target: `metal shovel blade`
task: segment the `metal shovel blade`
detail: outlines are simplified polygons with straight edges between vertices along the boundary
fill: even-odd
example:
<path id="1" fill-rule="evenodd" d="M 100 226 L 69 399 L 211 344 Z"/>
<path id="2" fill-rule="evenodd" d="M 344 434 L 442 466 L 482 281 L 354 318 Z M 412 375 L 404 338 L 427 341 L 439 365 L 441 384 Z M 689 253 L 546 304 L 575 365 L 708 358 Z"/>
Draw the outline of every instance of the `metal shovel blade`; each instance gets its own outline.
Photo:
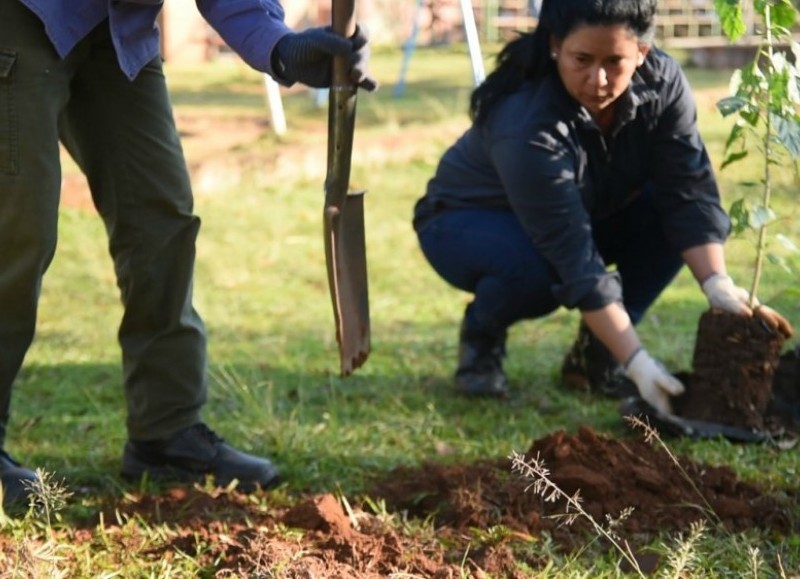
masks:
<path id="1" fill-rule="evenodd" d="M 720 437 L 725 438 L 732 442 L 756 443 L 768 441 L 770 437 L 768 433 L 758 432 L 735 426 L 685 418 L 674 415 L 663 414 L 638 397 L 632 397 L 622 401 L 619 410 L 622 416 L 634 416 L 645 419 L 656 429 L 670 435 L 695 439 L 708 439 Z"/>
<path id="2" fill-rule="evenodd" d="M 365 362 L 370 352 L 370 325 L 365 235 L 364 230 L 364 196 L 362 192 L 347 194 L 342 210 L 334 206 L 326 207 L 325 229 L 326 259 L 335 319 L 337 341 L 339 345 L 341 369 L 342 376 L 348 376 Z"/>
<path id="3" fill-rule="evenodd" d="M 341 376 L 348 376 L 365 362 L 370 352 L 370 327 L 364 219 L 363 192 L 353 193 L 349 192 L 351 160 L 355 118 L 357 88 L 349 77 L 347 57 L 336 57 L 333 62 L 332 81 L 329 97 L 328 128 L 328 158 L 325 186 L 324 227 L 326 261 L 340 356 Z M 355 31 L 355 11 L 354 0 L 332 0 L 332 29 L 337 33 L 349 38 Z"/>

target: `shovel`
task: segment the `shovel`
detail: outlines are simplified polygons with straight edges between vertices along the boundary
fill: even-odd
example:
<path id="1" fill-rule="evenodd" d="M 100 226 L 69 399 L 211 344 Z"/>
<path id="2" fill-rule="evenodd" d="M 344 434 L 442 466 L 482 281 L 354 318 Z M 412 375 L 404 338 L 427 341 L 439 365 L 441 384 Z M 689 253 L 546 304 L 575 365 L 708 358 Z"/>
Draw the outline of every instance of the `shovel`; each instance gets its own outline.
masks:
<path id="1" fill-rule="evenodd" d="M 754 443 L 770 441 L 770 433 L 754 431 L 735 426 L 685 418 L 674 415 L 662 414 L 639 397 L 631 397 L 622 402 L 619 409 L 620 413 L 623 417 L 632 416 L 645 419 L 657 430 L 675 436 L 696 439 L 708 439 L 722 437 L 732 442 Z"/>
<path id="2" fill-rule="evenodd" d="M 332 300 L 340 358 L 341 375 L 346 377 L 365 362 L 370 352 L 370 326 L 363 199 L 364 191 L 350 192 L 350 169 L 355 119 L 357 87 L 351 80 L 348 73 L 349 64 L 346 57 L 334 57 L 331 88 L 329 94 L 327 170 L 325 182 L 324 223 L 325 251 L 329 286 Z M 332 0 L 332 30 L 348 38 L 356 31 L 354 0 Z"/>

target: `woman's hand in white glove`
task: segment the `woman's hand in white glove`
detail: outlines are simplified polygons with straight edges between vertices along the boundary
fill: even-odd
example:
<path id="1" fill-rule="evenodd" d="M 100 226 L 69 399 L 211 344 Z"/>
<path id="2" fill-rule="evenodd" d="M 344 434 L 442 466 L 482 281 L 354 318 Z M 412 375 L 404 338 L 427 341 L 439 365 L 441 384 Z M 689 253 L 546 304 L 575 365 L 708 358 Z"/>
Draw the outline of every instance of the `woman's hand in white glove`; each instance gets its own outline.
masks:
<path id="1" fill-rule="evenodd" d="M 720 309 L 731 313 L 752 316 L 752 311 L 749 305 L 749 292 L 743 288 L 736 286 L 733 281 L 729 276 L 723 274 L 715 273 L 706 279 L 701 286 L 703 291 L 707 297 L 711 307 Z"/>
<path id="2" fill-rule="evenodd" d="M 659 412 L 663 414 L 672 414 L 670 397 L 682 394 L 685 389 L 683 384 L 666 370 L 662 365 L 650 356 L 646 350 L 640 348 L 629 360 L 625 366 L 625 375 L 635 383 L 642 398 Z"/>

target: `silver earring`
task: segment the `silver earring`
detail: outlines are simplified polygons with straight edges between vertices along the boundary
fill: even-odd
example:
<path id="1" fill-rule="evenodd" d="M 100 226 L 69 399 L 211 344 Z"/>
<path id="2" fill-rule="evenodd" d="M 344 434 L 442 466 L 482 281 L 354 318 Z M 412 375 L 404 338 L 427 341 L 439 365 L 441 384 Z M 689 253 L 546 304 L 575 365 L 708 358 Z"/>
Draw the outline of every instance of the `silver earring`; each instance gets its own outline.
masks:
<path id="1" fill-rule="evenodd" d="M 552 51 L 550 55 L 551 57 L 551 59 L 556 60 L 558 56 L 558 54 L 556 51 Z"/>

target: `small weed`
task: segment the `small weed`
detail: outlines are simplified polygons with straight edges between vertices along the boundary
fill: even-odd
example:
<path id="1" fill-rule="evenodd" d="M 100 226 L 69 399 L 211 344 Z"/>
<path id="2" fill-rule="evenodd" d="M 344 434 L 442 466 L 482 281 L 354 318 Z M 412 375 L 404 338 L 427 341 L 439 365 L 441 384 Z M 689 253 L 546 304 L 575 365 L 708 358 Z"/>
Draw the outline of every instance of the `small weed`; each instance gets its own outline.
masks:
<path id="1" fill-rule="evenodd" d="M 628 517 L 632 511 L 626 508 L 618 517 L 608 520 L 606 525 L 601 524 L 583 508 L 579 490 L 571 495 L 565 492 L 555 483 L 550 479 L 550 472 L 539 457 L 526 458 L 524 454 L 513 452 L 510 457 L 512 464 L 512 469 L 524 478 L 534 481 L 528 488 L 548 502 L 566 501 L 566 512 L 561 516 L 563 525 L 571 525 L 578 517 L 582 517 L 590 523 L 598 535 L 607 540 L 622 556 L 639 576 L 645 577 L 637 559 L 629 544 L 618 536 L 614 530 L 624 518 Z"/>

